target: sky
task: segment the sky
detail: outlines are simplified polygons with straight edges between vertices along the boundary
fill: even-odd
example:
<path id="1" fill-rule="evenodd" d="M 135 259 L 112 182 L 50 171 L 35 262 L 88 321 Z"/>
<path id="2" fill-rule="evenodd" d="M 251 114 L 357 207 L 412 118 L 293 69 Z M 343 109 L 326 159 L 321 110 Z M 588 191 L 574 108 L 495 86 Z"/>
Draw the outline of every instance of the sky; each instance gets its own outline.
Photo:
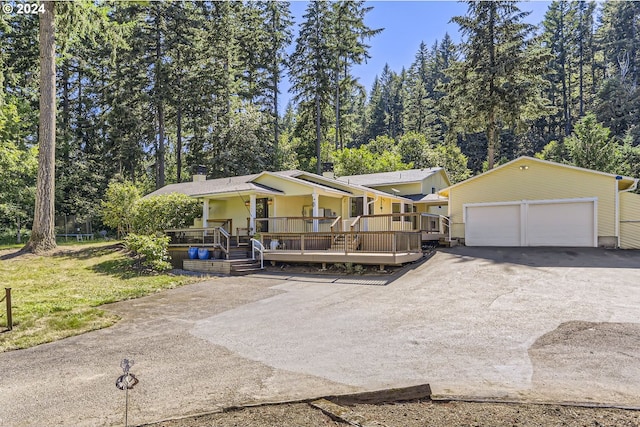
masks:
<path id="1" fill-rule="evenodd" d="M 376 75 L 380 75 L 386 62 L 394 72 L 400 72 L 402 67 L 409 68 L 414 59 L 422 40 L 430 48 L 436 41 L 441 41 L 447 31 L 455 43 L 461 42 L 457 24 L 449 22 L 453 16 L 464 15 L 468 4 L 455 1 L 368 1 L 366 5 L 374 7 L 366 16 L 365 23 L 372 29 L 385 28 L 381 33 L 368 41 L 370 58 L 366 64 L 354 66 L 352 72 L 364 86 L 368 94 Z M 526 21 L 536 25 L 541 23 L 550 1 L 519 2 L 518 6 L 523 11 L 532 11 Z M 308 1 L 293 1 L 290 6 L 296 25 L 295 35 L 299 26 L 303 20 L 302 16 L 308 4 Z M 292 95 L 288 93 L 289 85 L 288 81 L 283 81 L 281 98 L 282 104 L 280 108 L 282 113 Z"/>

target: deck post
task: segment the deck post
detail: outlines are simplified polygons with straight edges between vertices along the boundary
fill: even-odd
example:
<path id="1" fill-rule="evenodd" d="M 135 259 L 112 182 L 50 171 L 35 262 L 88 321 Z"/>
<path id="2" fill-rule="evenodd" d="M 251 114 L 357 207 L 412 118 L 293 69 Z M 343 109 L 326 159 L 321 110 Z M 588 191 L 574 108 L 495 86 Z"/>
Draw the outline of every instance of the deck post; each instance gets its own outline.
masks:
<path id="1" fill-rule="evenodd" d="M 319 198 L 318 194 L 314 191 L 312 195 L 312 217 L 317 218 L 319 215 Z M 318 219 L 313 219 L 313 232 L 318 232 Z"/>
<path id="2" fill-rule="evenodd" d="M 253 234 L 257 233 L 256 226 L 256 220 L 255 222 L 256 214 L 256 195 L 251 193 L 250 198 L 250 207 L 249 205 L 250 213 L 250 217 L 249 224 L 250 232 Z"/>

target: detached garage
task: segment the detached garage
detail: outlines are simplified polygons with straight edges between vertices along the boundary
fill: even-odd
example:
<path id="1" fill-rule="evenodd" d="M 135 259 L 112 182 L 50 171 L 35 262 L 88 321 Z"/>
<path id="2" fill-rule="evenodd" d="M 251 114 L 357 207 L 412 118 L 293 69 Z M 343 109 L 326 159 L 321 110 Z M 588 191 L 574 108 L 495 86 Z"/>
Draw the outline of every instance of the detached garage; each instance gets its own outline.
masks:
<path id="1" fill-rule="evenodd" d="M 441 194 L 449 198 L 449 213 L 451 224 L 451 237 L 468 246 L 541 246 L 589 247 L 601 246 L 619 247 L 634 247 L 636 239 L 621 239 L 621 193 L 625 193 L 622 198 L 626 201 L 628 192 L 634 190 L 638 184 L 636 179 L 570 166 L 528 157 L 522 157 L 504 165 L 443 190 Z M 634 209 L 623 206 L 623 213 Z M 632 229 L 626 225 L 622 229 Z"/>

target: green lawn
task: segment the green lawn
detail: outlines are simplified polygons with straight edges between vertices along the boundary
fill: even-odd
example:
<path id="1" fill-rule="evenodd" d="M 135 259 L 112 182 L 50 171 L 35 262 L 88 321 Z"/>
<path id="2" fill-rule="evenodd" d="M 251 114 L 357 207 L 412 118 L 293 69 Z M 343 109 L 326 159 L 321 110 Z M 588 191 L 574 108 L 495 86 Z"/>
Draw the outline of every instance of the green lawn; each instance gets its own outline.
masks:
<path id="1" fill-rule="evenodd" d="M 5 302 L 0 303 L 0 352 L 29 347 L 109 326 L 118 321 L 118 317 L 99 308 L 103 304 L 139 297 L 196 281 L 193 277 L 164 274 L 143 274 L 131 269 L 132 262 L 122 251 L 119 244 L 101 242 L 77 245 L 63 245 L 54 256 L 37 256 L 29 254 L 18 254 L 16 249 L 0 251 L 0 298 L 4 297 L 4 288 L 12 287 L 13 331 L 1 332 L 6 330 Z"/>

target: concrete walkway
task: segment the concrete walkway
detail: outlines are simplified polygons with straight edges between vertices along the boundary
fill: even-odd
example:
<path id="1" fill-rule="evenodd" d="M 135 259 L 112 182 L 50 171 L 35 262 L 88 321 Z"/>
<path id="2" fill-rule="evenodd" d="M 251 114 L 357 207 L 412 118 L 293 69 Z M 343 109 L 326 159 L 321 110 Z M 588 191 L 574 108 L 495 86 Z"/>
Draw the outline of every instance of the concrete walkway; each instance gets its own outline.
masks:
<path id="1" fill-rule="evenodd" d="M 260 275 L 218 279 L 108 306 L 124 319 L 114 327 L 22 351 L 0 354 L 0 426 L 69 425 L 123 425 L 124 393 L 115 387 L 120 361 L 127 356 L 136 360 L 132 371 L 141 381 L 130 393 L 130 425 L 210 411 L 229 405 L 285 399 L 298 399 L 385 387 L 430 383 L 435 394 L 547 401 L 576 401 L 640 407 L 640 257 L 639 253 L 597 250 L 484 249 L 458 248 L 438 252 L 433 258 L 384 287 L 369 277 L 347 278 Z"/>

